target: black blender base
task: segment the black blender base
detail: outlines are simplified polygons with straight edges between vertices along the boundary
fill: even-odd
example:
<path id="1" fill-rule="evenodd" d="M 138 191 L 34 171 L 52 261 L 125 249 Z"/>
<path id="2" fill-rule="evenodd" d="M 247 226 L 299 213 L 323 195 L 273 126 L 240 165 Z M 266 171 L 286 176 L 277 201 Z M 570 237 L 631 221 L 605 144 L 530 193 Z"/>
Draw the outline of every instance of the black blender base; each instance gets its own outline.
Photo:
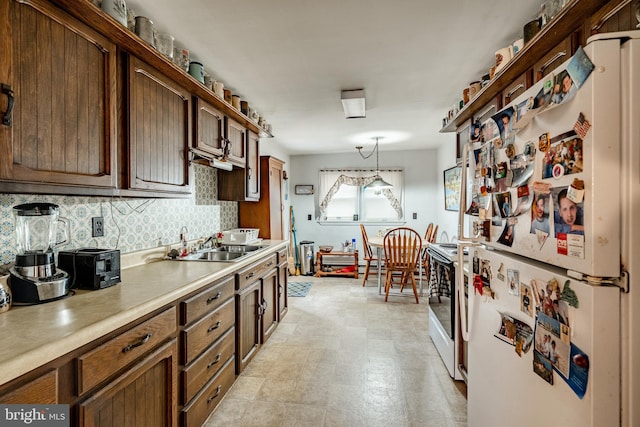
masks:
<path id="1" fill-rule="evenodd" d="M 33 305 L 58 300 L 64 298 L 69 295 L 68 283 L 64 287 L 64 292 L 53 296 L 51 298 L 41 299 L 38 292 L 38 285 L 31 280 L 17 275 L 12 272 L 8 281 L 11 289 L 14 305 Z"/>

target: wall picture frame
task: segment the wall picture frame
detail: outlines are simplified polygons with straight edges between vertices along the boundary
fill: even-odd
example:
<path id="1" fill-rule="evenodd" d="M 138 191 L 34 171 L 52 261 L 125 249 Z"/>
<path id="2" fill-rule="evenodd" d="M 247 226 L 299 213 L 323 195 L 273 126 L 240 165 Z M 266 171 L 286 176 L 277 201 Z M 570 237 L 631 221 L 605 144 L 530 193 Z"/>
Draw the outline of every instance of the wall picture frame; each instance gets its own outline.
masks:
<path id="1" fill-rule="evenodd" d="M 312 185 L 296 185 L 295 188 L 295 194 L 298 195 L 313 195 L 314 193 L 314 186 Z"/>
<path id="2" fill-rule="evenodd" d="M 455 166 L 448 169 L 444 170 L 444 188 L 445 206 L 445 210 L 452 211 L 458 211 L 459 209 L 461 188 L 462 166 Z"/>

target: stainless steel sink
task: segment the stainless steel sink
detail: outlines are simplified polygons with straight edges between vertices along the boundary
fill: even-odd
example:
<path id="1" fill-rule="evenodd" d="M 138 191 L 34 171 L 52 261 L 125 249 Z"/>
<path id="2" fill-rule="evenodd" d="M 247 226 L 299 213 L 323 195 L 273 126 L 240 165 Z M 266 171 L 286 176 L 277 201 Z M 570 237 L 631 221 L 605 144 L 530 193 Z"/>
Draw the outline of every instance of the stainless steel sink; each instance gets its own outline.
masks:
<path id="1" fill-rule="evenodd" d="M 252 245 L 222 245 L 221 247 L 212 249 L 212 251 L 222 252 L 239 253 L 247 253 L 256 251 L 267 247 L 268 246 Z"/>
<path id="2" fill-rule="evenodd" d="M 224 245 L 220 247 L 202 250 L 184 257 L 178 257 L 174 260 L 183 261 L 197 261 L 220 262 L 234 262 L 251 253 L 267 248 L 269 246 L 249 245 Z"/>
<path id="3" fill-rule="evenodd" d="M 232 261 L 243 256 L 243 253 L 233 252 L 208 251 L 207 251 L 206 252 L 198 253 L 192 255 L 196 260 L 213 261 Z"/>

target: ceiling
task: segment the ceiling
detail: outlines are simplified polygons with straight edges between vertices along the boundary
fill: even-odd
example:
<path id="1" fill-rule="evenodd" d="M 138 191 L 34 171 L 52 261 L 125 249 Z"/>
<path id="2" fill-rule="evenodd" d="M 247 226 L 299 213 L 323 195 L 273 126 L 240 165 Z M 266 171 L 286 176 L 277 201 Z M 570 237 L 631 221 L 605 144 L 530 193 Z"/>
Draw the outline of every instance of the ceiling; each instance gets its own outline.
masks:
<path id="1" fill-rule="evenodd" d="M 451 106 L 461 98 L 462 89 L 488 72 L 493 61 L 495 51 L 521 37 L 523 24 L 536 17 L 541 0 L 464 0 L 436 2 L 427 0 L 325 0 L 321 1 L 299 0 L 191 0 L 183 2 L 172 0 L 127 0 L 127 6 L 137 15 L 145 16 L 154 21 L 156 30 L 170 32 L 176 39 L 176 45 L 189 49 L 192 59 L 203 61 L 206 71 L 256 108 L 273 127 L 274 142 L 290 155 L 353 152 L 356 145 L 373 146 L 375 136 L 381 136 L 380 151 L 434 148 L 443 143 L 453 143 L 453 135 L 439 133 L 443 118 Z M 340 100 L 340 91 L 351 89 L 365 89 L 367 118 L 345 119 Z"/>

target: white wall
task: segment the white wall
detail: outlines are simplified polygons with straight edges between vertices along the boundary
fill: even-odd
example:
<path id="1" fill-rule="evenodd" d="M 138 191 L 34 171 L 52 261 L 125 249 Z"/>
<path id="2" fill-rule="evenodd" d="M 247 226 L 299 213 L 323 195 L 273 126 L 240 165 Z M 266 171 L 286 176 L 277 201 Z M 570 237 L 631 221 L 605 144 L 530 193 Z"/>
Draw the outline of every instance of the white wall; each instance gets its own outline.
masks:
<path id="1" fill-rule="evenodd" d="M 294 209 L 298 243 L 303 240 L 310 240 L 315 242 L 316 251 L 319 245 L 327 244 L 339 248 L 342 242 L 356 238 L 358 249 L 362 251 L 359 221 L 348 225 L 320 225 L 316 220 L 317 195 L 294 195 L 295 185 L 312 184 L 317 191 L 318 185 L 318 173 L 320 169 L 345 167 L 368 168 L 375 167 L 375 158 L 364 160 L 354 149 L 354 152 L 337 154 L 292 156 L 289 183 L 291 204 Z M 423 235 L 429 223 L 438 221 L 439 211 L 444 209 L 444 193 L 440 187 L 444 184 L 437 179 L 442 173 L 438 165 L 438 150 L 417 150 L 415 151 L 380 152 L 380 168 L 404 168 L 404 202 L 406 226 L 413 228 Z M 367 225 L 367 231 L 370 236 L 375 235 L 379 229 L 387 228 L 383 223 Z M 417 213 L 417 220 L 412 219 L 413 212 Z M 311 220 L 306 219 L 311 214 Z"/>

